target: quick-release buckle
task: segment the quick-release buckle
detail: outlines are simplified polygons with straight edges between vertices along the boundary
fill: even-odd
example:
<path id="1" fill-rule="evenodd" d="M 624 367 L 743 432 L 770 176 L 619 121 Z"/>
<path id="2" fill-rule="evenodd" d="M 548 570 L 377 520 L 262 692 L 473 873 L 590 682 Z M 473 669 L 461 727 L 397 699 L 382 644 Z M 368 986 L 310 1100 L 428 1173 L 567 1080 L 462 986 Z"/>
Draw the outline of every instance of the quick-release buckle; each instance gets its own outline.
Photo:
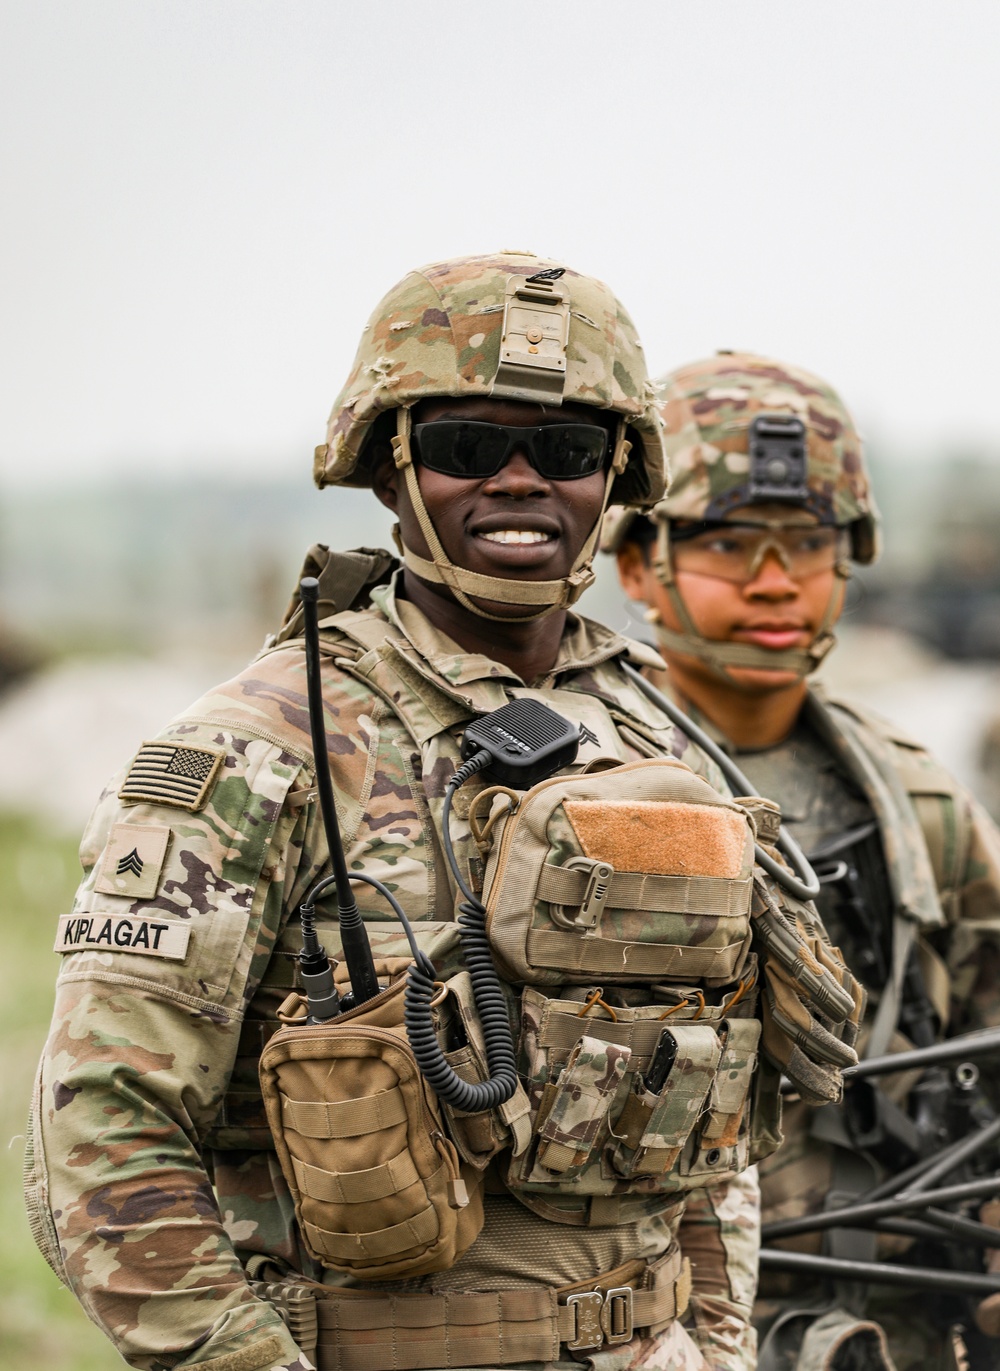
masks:
<path id="1" fill-rule="evenodd" d="M 633 1289 L 628 1286 L 610 1288 L 605 1295 L 599 1290 L 572 1295 L 567 1298 L 567 1305 L 576 1309 L 575 1337 L 565 1343 L 569 1350 L 586 1350 L 599 1347 L 606 1343 L 611 1346 L 631 1340 L 634 1331 L 633 1316 Z"/>
<path id="2" fill-rule="evenodd" d="M 590 929 L 596 928 L 606 904 L 615 870 L 611 863 L 584 857 L 572 857 L 565 864 L 567 869 L 582 870 L 587 873 L 587 882 L 578 913 L 573 921 L 579 927 Z"/>

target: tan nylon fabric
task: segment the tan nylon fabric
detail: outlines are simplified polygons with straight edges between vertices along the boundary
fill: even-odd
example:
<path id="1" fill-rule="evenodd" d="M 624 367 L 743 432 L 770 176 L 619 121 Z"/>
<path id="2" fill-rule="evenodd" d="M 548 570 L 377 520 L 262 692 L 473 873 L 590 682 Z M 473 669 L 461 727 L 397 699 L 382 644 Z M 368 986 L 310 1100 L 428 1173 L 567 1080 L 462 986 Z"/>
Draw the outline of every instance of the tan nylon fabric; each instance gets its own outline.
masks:
<path id="1" fill-rule="evenodd" d="M 566 1300 L 570 1293 L 629 1289 L 633 1325 L 636 1331 L 655 1331 L 685 1314 L 691 1293 L 691 1267 L 675 1247 L 642 1277 L 628 1277 L 627 1270 L 614 1271 L 563 1290 L 538 1286 L 487 1293 L 387 1294 L 374 1297 L 371 1293 L 323 1288 L 316 1291 L 318 1338 L 315 1354 L 318 1371 L 408 1371 L 445 1366 L 482 1367 L 553 1361 L 559 1356 L 560 1345 L 578 1337 L 578 1311 Z M 632 1270 L 643 1268 L 641 1263 L 631 1263 Z"/>
<path id="2" fill-rule="evenodd" d="M 280 1163 L 292 1194 L 304 1242 L 313 1256 L 326 1266 L 370 1281 L 415 1276 L 449 1268 L 476 1238 L 483 1221 L 480 1174 L 469 1168 L 464 1172 L 471 1200 L 461 1209 L 451 1207 L 452 1185 L 460 1176 L 458 1156 L 446 1138 L 437 1102 L 415 1064 L 402 1023 L 403 979 L 368 1004 L 325 1025 L 287 1026 L 273 1036 L 260 1057 L 261 1091 Z"/>
<path id="3" fill-rule="evenodd" d="M 649 759 L 594 773 L 551 778 L 526 792 L 517 808 L 497 820 L 484 886 L 488 932 L 502 972 L 515 983 L 558 984 L 602 973 L 624 983 L 653 976 L 704 976 L 720 984 L 736 975 L 749 947 L 750 880 L 753 867 L 753 830 L 746 812 L 722 799 L 688 768 L 673 761 Z M 633 903 L 617 909 L 608 901 L 592 931 L 559 923 L 578 912 L 571 905 L 557 911 L 540 895 L 540 882 L 552 880 L 546 869 L 580 857 L 615 863 L 620 845 L 613 823 L 603 833 L 583 828 L 580 816 L 601 810 L 612 815 L 617 804 L 628 804 L 630 843 L 636 863 L 645 849 L 646 870 L 629 872 L 635 889 L 643 889 L 643 876 L 675 877 L 677 897 L 670 920 L 649 920 L 647 908 Z M 695 828 L 703 844 L 714 839 L 732 862 L 735 824 L 739 826 L 739 843 L 730 878 L 687 875 L 677 831 Z M 670 942 L 654 941 L 654 929 L 669 928 Z M 722 900 L 719 893 L 732 883 L 732 895 Z M 634 841 L 638 824 L 645 818 L 640 841 Z"/>

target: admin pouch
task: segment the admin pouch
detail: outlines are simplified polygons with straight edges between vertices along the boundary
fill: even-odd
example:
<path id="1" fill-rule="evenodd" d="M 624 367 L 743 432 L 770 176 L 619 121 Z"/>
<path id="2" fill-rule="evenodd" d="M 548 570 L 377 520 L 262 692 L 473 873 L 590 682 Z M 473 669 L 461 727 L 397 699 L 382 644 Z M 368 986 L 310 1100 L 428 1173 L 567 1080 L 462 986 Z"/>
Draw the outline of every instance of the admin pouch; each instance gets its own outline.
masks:
<path id="1" fill-rule="evenodd" d="M 684 764 L 673 759 L 646 759 L 588 773 L 548 778 L 520 796 L 509 790 L 487 790 L 477 797 L 469 816 L 474 835 L 483 848 L 491 843 L 484 888 L 488 935 L 502 976 L 526 984 L 587 984 L 599 977 L 622 985 L 666 978 L 719 987 L 737 978 L 749 952 L 755 828 L 748 811 L 722 797 Z"/>
<path id="2" fill-rule="evenodd" d="M 269 1040 L 260 1058 L 260 1080 L 268 1121 L 307 1250 L 326 1267 L 372 1281 L 414 1277 L 449 1268 L 471 1245 L 483 1224 L 481 1172 L 463 1165 L 445 1132 L 437 1100 L 418 1069 L 403 1028 L 403 978 L 374 998 L 339 1018 L 315 1025 L 289 1023 Z"/>

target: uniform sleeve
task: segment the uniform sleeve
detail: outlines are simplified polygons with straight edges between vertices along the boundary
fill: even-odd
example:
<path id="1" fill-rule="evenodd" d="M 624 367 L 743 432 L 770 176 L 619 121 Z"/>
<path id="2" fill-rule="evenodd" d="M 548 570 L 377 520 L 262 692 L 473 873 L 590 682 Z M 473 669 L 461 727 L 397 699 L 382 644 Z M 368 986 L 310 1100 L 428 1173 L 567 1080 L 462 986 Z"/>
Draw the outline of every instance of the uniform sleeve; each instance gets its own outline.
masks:
<path id="1" fill-rule="evenodd" d="M 756 1289 L 760 1238 L 760 1190 L 755 1166 L 725 1184 L 690 1195 L 678 1234 L 681 1251 L 692 1262 L 693 1284 L 688 1320 L 692 1338 L 712 1371 L 751 1371 L 756 1365 L 756 1336 L 750 1321 Z"/>
<path id="2" fill-rule="evenodd" d="M 946 954 L 947 967 L 950 974 L 952 1003 L 951 1032 L 957 1032 L 1000 1025 L 1000 830 L 982 807 L 964 793 L 961 798 L 966 807 L 963 826 L 967 835 L 966 852 L 953 907 L 957 916 L 950 932 Z"/>
<path id="3" fill-rule="evenodd" d="M 53 1019 L 35 1088 L 26 1168 L 27 1198 L 33 1233 L 49 1263 L 130 1365 L 149 1371 L 195 1366 L 207 1371 L 243 1371 L 307 1366 L 276 1312 L 251 1294 L 222 1222 L 199 1149 L 231 1074 L 245 1004 L 259 980 L 281 924 L 285 884 L 299 863 L 304 811 L 285 802 L 305 763 L 272 740 L 191 724 L 175 727 L 133 761 L 124 790 L 147 797 L 129 805 L 118 801 L 119 779 L 98 806 L 80 851 L 86 873 L 71 914 L 60 920 L 56 948 L 64 954 Z"/>

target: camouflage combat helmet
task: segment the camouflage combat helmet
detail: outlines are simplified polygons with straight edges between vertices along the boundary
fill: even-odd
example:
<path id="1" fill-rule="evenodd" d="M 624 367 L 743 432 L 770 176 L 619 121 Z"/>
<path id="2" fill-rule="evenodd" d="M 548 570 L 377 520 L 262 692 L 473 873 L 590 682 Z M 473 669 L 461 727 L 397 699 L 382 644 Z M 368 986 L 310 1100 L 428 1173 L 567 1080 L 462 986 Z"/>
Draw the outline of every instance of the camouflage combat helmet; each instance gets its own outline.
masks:
<path id="1" fill-rule="evenodd" d="M 788 415 L 801 421 L 806 439 L 804 492 L 797 498 L 777 497 L 815 514 L 819 522 L 850 528 L 852 559 L 861 564 L 872 564 L 879 552 L 879 520 L 856 426 L 841 399 L 827 383 L 803 369 L 748 353 L 720 352 L 709 359 L 676 369 L 662 380 L 661 411 L 665 425 L 665 442 L 674 474 L 669 496 L 656 508 L 658 518 L 720 521 L 737 509 L 744 520 L 751 505 L 776 498 L 750 480 L 750 427 L 758 415 Z"/>
<path id="2" fill-rule="evenodd" d="M 842 400 L 828 384 L 806 370 L 750 353 L 721 351 L 711 358 L 678 368 L 662 379 L 660 405 L 672 478 L 670 491 L 649 514 L 659 529 L 653 568 L 669 593 L 684 632 L 677 633 L 658 623 L 656 630 L 662 645 L 700 658 L 731 683 L 730 666 L 745 666 L 806 674 L 816 668 L 835 641 L 830 630 L 841 597 L 836 589 L 815 640 L 808 649 L 775 653 L 751 644 L 713 642 L 698 634 L 673 580 L 669 525 L 676 520 L 757 522 L 754 506 L 781 506 L 789 523 L 805 516 L 849 531 L 851 559 L 864 565 L 874 562 L 880 549 L 879 520 L 857 430 Z M 609 510 L 601 537 L 601 549 L 610 552 L 622 545 L 638 511 L 626 507 Z M 769 429 L 789 434 L 784 453 L 768 459 L 761 441 Z M 845 578 L 849 569 L 841 561 L 837 569 Z"/>
<path id="3" fill-rule="evenodd" d="M 426 513 L 410 454 L 410 412 L 420 400 L 431 397 L 498 396 L 557 406 L 567 402 L 588 405 L 620 416 L 605 496 L 642 508 L 652 507 L 663 493 L 665 462 L 661 421 L 632 319 L 604 283 L 528 253 L 500 252 L 435 263 L 409 274 L 384 297 L 366 326 L 350 377 L 333 406 L 326 443 L 316 449 L 314 475 L 317 485 L 370 486 L 372 473 L 366 444 L 378 415 L 396 410 L 395 462 L 405 475 L 410 498 L 431 552 L 431 561 L 402 548 L 406 564 L 420 577 L 449 585 L 461 603 L 482 617 L 496 618 L 469 600 L 469 595 L 536 608 L 539 616 L 574 602 L 593 579 L 591 564 L 600 527 L 599 519 L 568 577 L 555 581 L 520 581 L 480 575 L 451 564 Z"/>

